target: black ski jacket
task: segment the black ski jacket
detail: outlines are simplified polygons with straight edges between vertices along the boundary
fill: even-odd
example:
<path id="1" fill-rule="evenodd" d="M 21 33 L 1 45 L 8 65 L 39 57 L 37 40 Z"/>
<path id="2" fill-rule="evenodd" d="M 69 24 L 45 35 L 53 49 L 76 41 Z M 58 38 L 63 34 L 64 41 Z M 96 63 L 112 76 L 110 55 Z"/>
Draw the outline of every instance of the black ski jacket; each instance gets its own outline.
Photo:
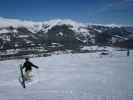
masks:
<path id="1" fill-rule="evenodd" d="M 35 68 L 39 68 L 39 67 L 33 64 L 29 61 L 26 61 L 23 65 L 23 70 L 25 67 L 25 72 L 30 71 L 31 71 L 33 66 Z"/>

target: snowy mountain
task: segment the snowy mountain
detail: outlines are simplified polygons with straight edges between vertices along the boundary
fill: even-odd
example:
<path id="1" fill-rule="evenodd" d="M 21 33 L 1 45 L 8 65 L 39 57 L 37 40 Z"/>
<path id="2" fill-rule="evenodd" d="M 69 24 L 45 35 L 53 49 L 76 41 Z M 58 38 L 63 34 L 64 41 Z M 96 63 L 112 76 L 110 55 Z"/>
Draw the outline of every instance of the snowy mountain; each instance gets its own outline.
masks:
<path id="1" fill-rule="evenodd" d="M 78 22 L 68 19 L 61 20 L 61 19 L 52 20 L 41 22 L 37 22 L 29 21 L 14 19 L 0 18 L 0 48 L 1 50 L 18 49 L 38 49 L 42 48 L 46 50 L 47 51 L 66 50 L 67 49 L 74 50 L 87 45 L 102 45 L 102 46 L 106 45 L 110 46 L 112 45 L 116 46 L 133 47 L 132 43 L 133 41 L 133 32 L 131 31 L 131 27 L 129 28 L 121 26 L 113 25 L 94 25 L 86 24 Z M 32 52 L 34 51 L 29 51 Z M 26 53 L 21 53 L 24 54 Z"/>

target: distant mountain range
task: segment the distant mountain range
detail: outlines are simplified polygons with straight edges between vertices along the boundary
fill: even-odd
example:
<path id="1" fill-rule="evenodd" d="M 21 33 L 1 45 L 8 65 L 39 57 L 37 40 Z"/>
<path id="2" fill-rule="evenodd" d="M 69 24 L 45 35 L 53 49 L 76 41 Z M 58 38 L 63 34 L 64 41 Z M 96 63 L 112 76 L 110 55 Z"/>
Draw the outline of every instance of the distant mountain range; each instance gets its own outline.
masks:
<path id="1" fill-rule="evenodd" d="M 93 25 L 80 23 L 72 20 L 66 19 L 68 20 L 60 20 L 62 19 L 53 20 L 42 22 L 25 21 L 13 19 L 0 18 L 0 49 L 3 50 L 13 49 L 22 48 L 41 47 L 47 48 L 50 47 L 57 47 L 65 49 L 76 49 L 81 47 L 85 45 L 95 45 L 106 46 L 104 45 L 111 46 L 115 46 L 128 48 L 132 48 L 133 46 L 133 28 L 132 26 L 128 27 L 127 26 L 109 25 Z"/>

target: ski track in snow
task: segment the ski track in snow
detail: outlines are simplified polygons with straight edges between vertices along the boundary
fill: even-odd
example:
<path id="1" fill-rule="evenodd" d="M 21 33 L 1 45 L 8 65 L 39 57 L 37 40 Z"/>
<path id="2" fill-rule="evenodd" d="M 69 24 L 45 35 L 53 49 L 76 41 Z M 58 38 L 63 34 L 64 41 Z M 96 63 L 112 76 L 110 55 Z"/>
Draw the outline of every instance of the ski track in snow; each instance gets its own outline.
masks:
<path id="1" fill-rule="evenodd" d="M 101 56 L 97 53 L 75 54 L 69 54 L 55 55 L 48 57 L 32 58 L 31 60 L 32 62 L 40 67 L 39 70 L 33 69 L 34 80 L 30 83 L 28 84 L 26 89 L 23 89 L 18 81 L 19 74 L 18 69 L 18 65 L 23 63 L 25 61 L 23 60 L 16 60 L 0 61 L 0 67 L 1 71 L 0 76 L 0 99 L 3 100 L 132 100 L 133 96 L 133 60 L 133 51 L 131 55 L 132 56 L 127 57 L 126 52 L 122 51 L 124 52 L 117 52 L 112 54 L 112 56 Z"/>

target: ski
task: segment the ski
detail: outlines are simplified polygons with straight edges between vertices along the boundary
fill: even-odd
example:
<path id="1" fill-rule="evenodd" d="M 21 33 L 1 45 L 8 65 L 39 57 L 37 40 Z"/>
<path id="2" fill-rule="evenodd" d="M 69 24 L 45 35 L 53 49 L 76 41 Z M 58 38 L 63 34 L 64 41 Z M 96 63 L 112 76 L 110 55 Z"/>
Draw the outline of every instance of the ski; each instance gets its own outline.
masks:
<path id="1" fill-rule="evenodd" d="M 19 78 L 19 81 L 23 88 L 26 88 L 25 82 L 25 78 L 24 75 L 22 65 L 19 66 L 20 70 L 20 74 L 21 74 Z"/>

